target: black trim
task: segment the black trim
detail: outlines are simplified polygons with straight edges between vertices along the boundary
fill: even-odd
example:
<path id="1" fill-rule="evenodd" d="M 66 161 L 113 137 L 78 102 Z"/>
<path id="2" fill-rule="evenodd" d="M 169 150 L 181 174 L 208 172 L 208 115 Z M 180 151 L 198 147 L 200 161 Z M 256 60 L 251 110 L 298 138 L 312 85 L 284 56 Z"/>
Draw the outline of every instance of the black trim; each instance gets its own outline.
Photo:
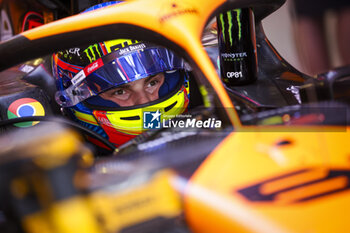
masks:
<path id="1" fill-rule="evenodd" d="M 174 103 L 164 108 L 164 111 L 167 112 L 173 108 L 177 103 L 177 101 L 174 102 Z"/>
<path id="2" fill-rule="evenodd" d="M 96 27 L 54 35 L 34 40 L 30 40 L 22 35 L 16 35 L 13 39 L 3 42 L 0 47 L 0 71 L 26 61 L 32 59 L 56 52 L 65 49 L 70 48 L 84 44 L 90 44 L 117 38 L 133 38 L 137 37 L 138 40 L 148 41 L 162 45 L 166 47 L 170 47 L 172 51 L 181 51 L 180 54 L 186 54 L 181 47 L 170 41 L 156 32 L 130 24 L 113 24 L 111 25 L 107 25 Z M 188 60 L 188 55 L 182 57 L 187 57 Z"/>
<path id="3" fill-rule="evenodd" d="M 263 19 L 281 7 L 286 1 L 286 0 L 253 0 L 243 0 L 239 1 L 235 0 L 229 0 L 224 3 L 214 10 L 212 14 L 208 17 L 207 22 L 208 23 L 215 17 L 220 13 L 225 12 L 232 9 L 243 8 L 252 8 L 254 13 L 255 21 L 256 23 L 260 23 Z"/>
<path id="4" fill-rule="evenodd" d="M 120 117 L 121 120 L 140 120 L 140 116 L 136 115 L 138 116 L 124 117 Z"/>
<path id="5" fill-rule="evenodd" d="M 73 47 L 84 44 L 90 44 L 106 40 L 109 40 L 117 38 L 134 38 L 135 36 L 140 40 L 148 41 L 166 46 L 177 52 L 188 60 L 190 58 L 183 49 L 183 48 L 167 39 L 162 35 L 154 31 L 129 24 L 121 24 L 116 24 L 106 25 L 49 36 L 34 40 L 30 40 L 22 35 L 16 35 L 13 39 L 3 42 L 0 46 L 0 71 L 25 61 L 38 57 L 53 53 L 57 51 Z M 276 10 L 286 1 L 284 0 L 245 0 L 237 1 L 231 0 L 226 2 L 216 9 L 208 19 L 209 20 L 219 12 L 231 9 L 238 8 L 253 7 L 256 21 L 257 22 L 261 21 L 262 19 Z"/>
<path id="6" fill-rule="evenodd" d="M 31 116 L 27 117 L 20 117 L 11 119 L 3 120 L 0 121 L 0 127 L 4 126 L 23 122 L 34 121 L 42 121 L 57 122 L 62 123 L 68 125 L 85 133 L 89 136 L 90 136 L 98 140 L 108 147 L 112 150 L 116 150 L 116 146 L 110 142 L 106 139 L 95 132 L 76 123 L 68 120 L 66 120 L 63 118 L 54 117 L 40 116 Z"/>

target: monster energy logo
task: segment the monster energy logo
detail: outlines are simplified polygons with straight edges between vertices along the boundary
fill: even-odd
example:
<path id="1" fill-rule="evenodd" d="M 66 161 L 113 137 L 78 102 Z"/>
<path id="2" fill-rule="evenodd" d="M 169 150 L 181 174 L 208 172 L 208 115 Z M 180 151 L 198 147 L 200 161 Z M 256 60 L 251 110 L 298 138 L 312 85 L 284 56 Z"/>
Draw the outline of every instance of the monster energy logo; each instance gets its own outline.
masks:
<path id="1" fill-rule="evenodd" d="M 233 20 L 232 11 L 229 11 L 225 13 L 222 13 L 219 15 L 220 19 L 221 26 L 223 32 L 225 29 L 225 25 L 224 14 L 226 14 L 227 15 L 228 29 L 230 45 L 233 46 L 232 31 L 233 24 Z M 241 17 L 241 9 L 235 9 L 237 10 L 233 10 L 236 14 L 236 19 L 238 26 L 238 37 L 240 41 L 241 39 L 242 32 Z M 225 33 L 223 33 L 223 38 L 224 42 L 226 42 Z"/>
<path id="2" fill-rule="evenodd" d="M 239 34 L 238 32 L 239 38 L 239 40 L 241 40 L 241 36 L 242 30 L 240 17 L 241 11 L 240 9 L 237 9 L 233 11 L 237 12 L 236 13 L 236 17 L 239 29 Z M 229 22 L 231 22 L 230 20 Z"/>
<path id="3" fill-rule="evenodd" d="M 92 45 L 91 45 L 83 51 L 86 55 L 90 62 L 91 63 L 101 57 L 102 57 L 101 51 L 99 47 L 99 44 L 94 44 Z M 110 51 L 115 51 L 130 45 L 139 43 L 139 41 L 135 40 L 127 40 L 121 43 L 119 42 L 115 44 L 114 45 L 114 41 L 109 41 L 109 45 L 104 44 L 107 48 L 107 50 L 110 49 Z"/>
<path id="4" fill-rule="evenodd" d="M 88 48 L 83 51 L 86 55 L 90 61 L 90 63 L 91 63 L 97 59 L 98 58 L 102 56 L 99 50 L 98 44 L 93 44 L 95 45 L 90 45 Z"/>

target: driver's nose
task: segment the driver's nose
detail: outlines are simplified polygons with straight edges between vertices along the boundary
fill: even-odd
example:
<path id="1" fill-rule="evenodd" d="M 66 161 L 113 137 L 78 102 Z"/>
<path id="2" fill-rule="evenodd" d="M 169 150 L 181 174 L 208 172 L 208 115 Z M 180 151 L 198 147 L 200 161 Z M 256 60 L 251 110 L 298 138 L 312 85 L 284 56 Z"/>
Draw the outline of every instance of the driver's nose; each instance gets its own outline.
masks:
<path id="1" fill-rule="evenodd" d="M 135 105 L 138 105 L 147 103 L 151 101 L 152 100 L 150 96 L 149 97 L 145 91 L 138 91 L 135 96 Z"/>

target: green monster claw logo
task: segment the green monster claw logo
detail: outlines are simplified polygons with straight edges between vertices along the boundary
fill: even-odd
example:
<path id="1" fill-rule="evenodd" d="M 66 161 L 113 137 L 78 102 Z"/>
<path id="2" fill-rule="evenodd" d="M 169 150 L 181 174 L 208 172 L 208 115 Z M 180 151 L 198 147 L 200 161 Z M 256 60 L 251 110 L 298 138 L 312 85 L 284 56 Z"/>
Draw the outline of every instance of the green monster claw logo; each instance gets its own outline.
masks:
<path id="1" fill-rule="evenodd" d="M 236 18 L 238 25 L 238 36 L 239 40 L 241 40 L 242 30 L 240 16 L 241 18 L 241 9 L 232 10 L 237 13 L 236 14 Z M 230 44 L 231 46 L 233 45 L 232 36 L 232 11 L 229 11 L 227 13 L 226 11 L 229 27 L 228 31 L 229 33 Z M 220 21 L 222 25 L 222 29 L 224 30 L 225 26 L 224 18 L 224 14 L 222 12 L 219 17 L 220 17 Z M 225 37 L 225 33 L 223 33 L 223 38 L 224 42 L 226 41 Z"/>
<path id="2" fill-rule="evenodd" d="M 140 42 L 136 40 L 122 39 L 115 39 L 117 40 L 112 40 L 104 42 L 104 45 L 108 52 L 109 51 L 110 52 L 115 51 L 128 46 L 131 45 L 139 43 Z M 86 55 L 90 62 L 91 63 L 99 58 L 103 56 L 102 50 L 100 50 L 100 48 L 99 44 L 95 44 L 91 45 L 83 51 Z"/>
<path id="3" fill-rule="evenodd" d="M 239 40 L 241 40 L 242 29 L 241 24 L 240 16 L 241 12 L 241 9 L 237 9 L 233 11 L 237 12 L 236 13 L 236 18 L 238 23 L 239 29 Z"/>
<path id="4" fill-rule="evenodd" d="M 86 55 L 90 61 L 90 63 L 91 63 L 96 60 L 98 60 L 96 59 L 102 56 L 99 50 L 98 44 L 93 44 L 95 45 L 90 45 L 88 48 L 83 51 Z"/>
<path id="5" fill-rule="evenodd" d="M 224 20 L 222 12 L 220 15 L 220 21 L 222 25 L 221 24 L 222 29 L 223 31 L 225 27 L 224 26 Z M 223 41 L 226 42 L 225 37 L 225 33 L 222 33 L 223 37 Z"/>
<path id="6" fill-rule="evenodd" d="M 232 38 L 232 13 L 230 10 L 228 13 L 227 11 L 227 15 L 229 24 L 229 30 L 228 28 L 229 32 L 230 43 L 231 47 L 233 45 Z"/>

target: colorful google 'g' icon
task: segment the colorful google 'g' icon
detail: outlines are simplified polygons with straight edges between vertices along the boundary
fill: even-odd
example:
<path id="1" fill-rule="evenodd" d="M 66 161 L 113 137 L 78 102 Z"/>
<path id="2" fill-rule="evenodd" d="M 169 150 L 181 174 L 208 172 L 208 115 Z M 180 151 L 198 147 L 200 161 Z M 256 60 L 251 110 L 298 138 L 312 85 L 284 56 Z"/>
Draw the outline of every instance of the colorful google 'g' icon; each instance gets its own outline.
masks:
<path id="1" fill-rule="evenodd" d="M 15 101 L 9 106 L 7 114 L 8 115 L 8 119 L 11 119 L 19 117 L 36 116 L 44 116 L 45 112 L 44 108 L 40 102 L 32 98 L 22 98 Z M 32 121 L 28 122 L 18 123 L 14 126 L 21 127 L 27 127 L 32 126 L 38 123 L 38 121 Z"/>

